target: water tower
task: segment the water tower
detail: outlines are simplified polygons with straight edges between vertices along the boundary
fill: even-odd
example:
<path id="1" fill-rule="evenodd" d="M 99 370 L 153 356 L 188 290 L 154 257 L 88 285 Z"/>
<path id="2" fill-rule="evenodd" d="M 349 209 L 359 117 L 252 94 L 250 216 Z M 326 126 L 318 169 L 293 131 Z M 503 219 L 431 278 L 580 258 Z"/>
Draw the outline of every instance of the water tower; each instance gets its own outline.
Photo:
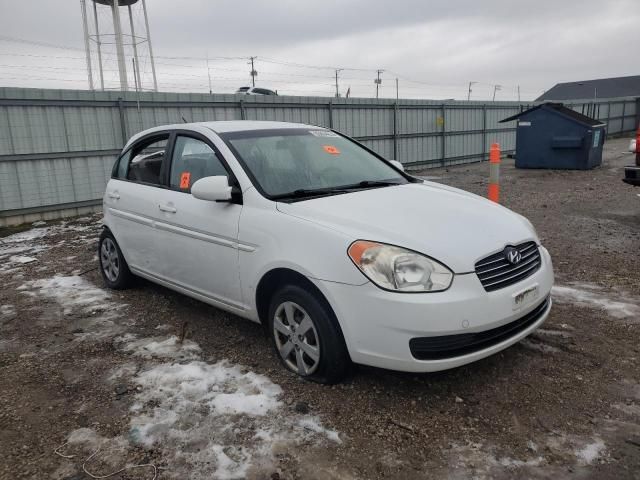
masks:
<path id="1" fill-rule="evenodd" d="M 117 89 L 124 91 L 131 89 L 157 91 L 157 81 L 146 4 L 146 0 L 80 0 L 84 32 L 84 38 L 89 86 L 93 90 L 98 88 L 102 90 Z M 123 11 L 126 15 L 124 29 L 122 18 Z M 88 3 L 92 11 L 88 13 Z"/>

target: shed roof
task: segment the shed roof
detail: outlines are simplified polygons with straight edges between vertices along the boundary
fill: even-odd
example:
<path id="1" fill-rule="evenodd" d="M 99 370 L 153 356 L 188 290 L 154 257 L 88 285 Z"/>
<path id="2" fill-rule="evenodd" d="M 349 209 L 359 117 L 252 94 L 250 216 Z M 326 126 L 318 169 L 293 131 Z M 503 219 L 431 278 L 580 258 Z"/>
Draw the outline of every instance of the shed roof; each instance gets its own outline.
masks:
<path id="1" fill-rule="evenodd" d="M 513 116 L 507 118 L 500 121 L 502 123 L 513 121 L 536 110 L 543 109 L 554 112 L 562 116 L 564 116 L 584 125 L 592 127 L 597 126 L 602 126 L 606 125 L 599 120 L 591 118 L 564 106 L 562 103 L 552 103 L 544 103 L 523 111 Z"/>
<path id="2" fill-rule="evenodd" d="M 548 90 L 535 100 L 537 101 L 562 100 L 569 100 L 595 98 L 610 98 L 636 96 L 640 96 L 640 75 L 633 76 L 619 77 L 559 83 Z"/>

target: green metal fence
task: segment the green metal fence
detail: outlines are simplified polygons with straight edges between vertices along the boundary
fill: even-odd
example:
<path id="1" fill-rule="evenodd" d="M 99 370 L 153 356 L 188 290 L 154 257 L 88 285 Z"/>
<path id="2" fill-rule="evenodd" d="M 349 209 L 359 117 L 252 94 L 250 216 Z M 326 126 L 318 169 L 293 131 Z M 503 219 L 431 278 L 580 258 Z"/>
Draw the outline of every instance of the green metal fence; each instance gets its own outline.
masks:
<path id="1" fill-rule="evenodd" d="M 0 225 L 11 217 L 29 218 L 31 214 L 89 207 L 99 205 L 114 159 L 128 138 L 141 130 L 162 124 L 220 120 L 275 120 L 306 123 L 334 128 L 357 139 L 387 158 L 400 160 L 409 170 L 486 160 L 491 142 L 498 142 L 507 154 L 515 149 L 515 125 L 498 122 L 532 105 L 518 102 L 486 102 L 367 99 L 352 99 L 317 97 L 281 97 L 162 93 L 109 92 L 0 88 Z M 637 98 L 584 100 L 568 104 L 576 110 L 607 123 L 609 135 L 630 132 L 637 128 L 640 104 Z"/>

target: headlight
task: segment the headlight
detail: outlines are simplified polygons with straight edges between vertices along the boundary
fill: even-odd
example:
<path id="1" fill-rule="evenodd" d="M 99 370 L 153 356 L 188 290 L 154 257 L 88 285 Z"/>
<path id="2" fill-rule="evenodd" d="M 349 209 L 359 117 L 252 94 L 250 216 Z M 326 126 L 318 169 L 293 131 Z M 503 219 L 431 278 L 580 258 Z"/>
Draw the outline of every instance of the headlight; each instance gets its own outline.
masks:
<path id="1" fill-rule="evenodd" d="M 446 290 L 450 285 L 453 279 L 453 273 L 445 266 L 436 261 L 425 256 L 409 250 L 395 246 L 368 241 L 359 240 L 352 243 L 348 250 L 348 255 L 365 276 L 378 286 L 384 289 L 402 292 L 434 292 Z"/>

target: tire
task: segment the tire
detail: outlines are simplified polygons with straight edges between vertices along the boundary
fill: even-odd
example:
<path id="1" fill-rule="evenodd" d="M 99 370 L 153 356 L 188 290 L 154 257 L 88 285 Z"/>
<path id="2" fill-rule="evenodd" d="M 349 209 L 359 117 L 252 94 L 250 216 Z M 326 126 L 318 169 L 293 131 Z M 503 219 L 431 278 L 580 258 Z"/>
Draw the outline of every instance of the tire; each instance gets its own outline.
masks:
<path id="1" fill-rule="evenodd" d="M 118 290 L 126 289 L 131 283 L 133 276 L 117 243 L 111 232 L 105 228 L 102 232 L 99 239 L 98 250 L 99 266 L 104 282 L 108 288 Z"/>
<path id="2" fill-rule="evenodd" d="M 271 301 L 269 311 L 269 330 L 272 343 L 276 354 L 284 366 L 289 370 L 308 380 L 325 384 L 333 384 L 342 380 L 349 370 L 351 363 L 344 339 L 334 314 L 325 299 L 296 285 L 287 285 L 276 292 Z M 317 361 L 313 356 L 317 355 Z"/>

